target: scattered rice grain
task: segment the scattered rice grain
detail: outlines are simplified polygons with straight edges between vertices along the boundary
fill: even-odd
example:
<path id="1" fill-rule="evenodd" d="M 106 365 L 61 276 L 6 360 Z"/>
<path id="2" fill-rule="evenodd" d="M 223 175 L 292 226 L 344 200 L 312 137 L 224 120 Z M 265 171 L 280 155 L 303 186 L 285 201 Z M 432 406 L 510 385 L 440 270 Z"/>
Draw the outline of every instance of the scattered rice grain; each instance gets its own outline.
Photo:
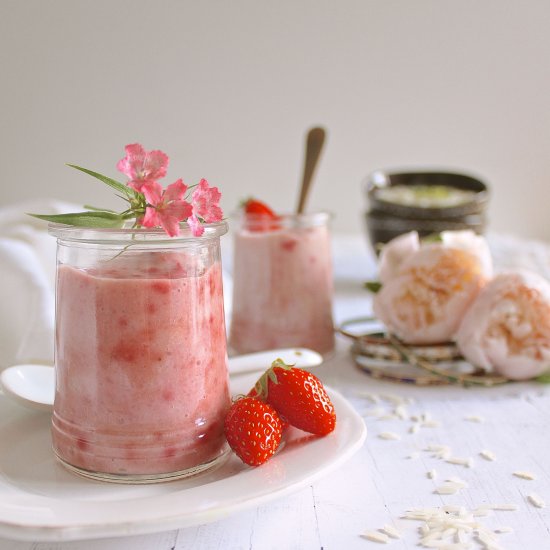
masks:
<path id="1" fill-rule="evenodd" d="M 375 407 L 373 408 L 367 409 L 363 414 L 366 416 L 379 417 L 384 415 L 387 411 L 385 408 L 381 407 Z"/>
<path id="2" fill-rule="evenodd" d="M 406 400 L 401 396 L 396 394 L 379 394 L 382 399 L 395 405 L 402 405 L 406 404 Z"/>
<path id="3" fill-rule="evenodd" d="M 467 487 L 467 483 L 466 483 L 461 480 L 448 480 L 434 490 L 434 494 L 446 495 L 455 494 L 463 488 Z"/>
<path id="4" fill-rule="evenodd" d="M 527 498 L 532 505 L 538 508 L 544 508 L 546 505 L 545 501 L 538 495 L 536 493 L 532 493 L 527 496 Z"/>
<path id="5" fill-rule="evenodd" d="M 436 428 L 441 426 L 441 422 L 440 421 L 432 420 L 427 420 L 429 421 L 424 421 L 421 423 L 422 427 Z"/>
<path id="6" fill-rule="evenodd" d="M 464 480 L 456 476 L 453 476 L 448 478 L 444 481 L 461 484 L 465 486 L 467 486 L 467 482 Z"/>
<path id="7" fill-rule="evenodd" d="M 476 415 L 472 415 L 465 417 L 464 420 L 471 422 L 479 423 L 483 423 L 484 422 L 484 418 L 480 416 Z"/>
<path id="8" fill-rule="evenodd" d="M 527 480 L 536 480 L 535 475 L 530 472 L 526 471 L 515 471 L 514 470 L 513 475 L 519 478 Z"/>
<path id="9" fill-rule="evenodd" d="M 502 534 L 513 533 L 514 531 L 511 527 L 507 526 L 503 526 L 494 530 L 494 532 L 498 534 Z"/>
<path id="10" fill-rule="evenodd" d="M 481 506 L 475 509 L 474 509 L 472 513 L 473 513 L 474 517 L 485 517 L 491 514 L 492 509 L 486 506 Z"/>
<path id="11" fill-rule="evenodd" d="M 517 511 L 518 509 L 517 505 L 510 503 L 500 503 L 502 504 L 498 504 L 488 505 L 487 507 L 492 510 L 499 511 Z"/>
<path id="12" fill-rule="evenodd" d="M 484 529 L 481 528 L 477 530 L 476 535 L 477 540 L 481 543 L 486 550 L 499 550 L 500 548 L 496 539 L 492 533 Z"/>
<path id="13" fill-rule="evenodd" d="M 471 458 L 465 458 L 457 457 L 449 456 L 451 457 L 446 457 L 445 460 L 447 463 L 464 466 L 468 468 L 472 468 L 474 464 L 473 459 Z"/>
<path id="14" fill-rule="evenodd" d="M 427 472 L 427 477 L 430 479 L 435 479 L 437 477 L 437 473 L 435 469 L 433 469 Z"/>
<path id="15" fill-rule="evenodd" d="M 385 440 L 400 440 L 401 436 L 400 435 L 393 432 L 382 432 L 378 434 L 378 438 Z"/>
<path id="16" fill-rule="evenodd" d="M 391 525 L 387 524 L 382 527 L 381 531 L 382 531 L 390 537 L 396 539 L 400 539 L 401 537 L 400 532 L 394 527 Z"/>
<path id="17" fill-rule="evenodd" d="M 468 550 L 473 548 L 476 541 L 486 550 L 498 550 L 499 546 L 493 532 L 482 525 L 472 512 L 461 506 L 448 505 L 438 508 L 416 509 L 407 511 L 403 518 L 422 522 L 419 528 L 420 539 L 418 545 L 427 548 L 436 548 L 440 550 Z"/>
<path id="18" fill-rule="evenodd" d="M 378 420 L 386 421 L 391 420 L 395 420 L 399 418 L 394 414 L 386 414 L 384 415 L 379 417 Z"/>
<path id="19" fill-rule="evenodd" d="M 405 406 L 405 405 L 402 404 L 397 406 L 394 410 L 394 414 L 399 418 L 403 420 L 407 420 L 409 416 L 408 412 Z"/>
<path id="20" fill-rule="evenodd" d="M 357 396 L 366 398 L 367 399 L 376 404 L 380 402 L 380 396 L 371 392 L 367 392 L 359 390 L 355 392 Z"/>
<path id="21" fill-rule="evenodd" d="M 430 530 L 427 524 L 423 523 L 419 528 L 419 530 L 422 535 L 426 535 Z"/>
<path id="22" fill-rule="evenodd" d="M 390 538 L 385 534 L 377 531 L 367 531 L 359 536 L 373 542 L 384 543 L 386 544 L 390 542 Z"/>
<path id="23" fill-rule="evenodd" d="M 488 450 L 483 450 L 479 452 L 480 456 L 486 460 L 491 461 L 495 461 L 496 459 L 496 455 L 492 452 Z"/>

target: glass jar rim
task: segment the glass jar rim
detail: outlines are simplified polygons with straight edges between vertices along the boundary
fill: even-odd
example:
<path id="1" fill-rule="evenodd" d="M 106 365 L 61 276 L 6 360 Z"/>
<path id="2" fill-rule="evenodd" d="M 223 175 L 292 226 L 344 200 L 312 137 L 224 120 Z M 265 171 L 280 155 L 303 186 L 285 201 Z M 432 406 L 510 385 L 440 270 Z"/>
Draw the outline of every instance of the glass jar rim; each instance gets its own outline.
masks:
<path id="1" fill-rule="evenodd" d="M 228 229 L 226 220 L 208 224 L 202 224 L 205 232 L 200 236 L 194 236 L 188 223 L 184 222 L 180 223 L 180 232 L 178 236 L 171 237 L 161 228 L 135 228 L 131 227 L 111 228 L 102 228 L 86 227 L 55 223 L 48 223 L 48 233 L 60 240 L 91 243 L 127 243 L 129 239 L 140 242 L 149 242 L 157 244 L 176 244 L 182 242 L 194 241 L 198 242 L 218 238 L 226 233 Z"/>
<path id="2" fill-rule="evenodd" d="M 284 227 L 312 227 L 325 225 L 331 221 L 334 217 L 333 213 L 326 211 L 315 211 L 317 212 L 297 213 L 285 213 L 277 214 L 273 220 Z M 252 224 L 265 222 L 267 216 L 260 214 L 246 214 L 243 210 L 239 210 L 231 214 L 230 218 L 240 222 L 244 220 Z"/>

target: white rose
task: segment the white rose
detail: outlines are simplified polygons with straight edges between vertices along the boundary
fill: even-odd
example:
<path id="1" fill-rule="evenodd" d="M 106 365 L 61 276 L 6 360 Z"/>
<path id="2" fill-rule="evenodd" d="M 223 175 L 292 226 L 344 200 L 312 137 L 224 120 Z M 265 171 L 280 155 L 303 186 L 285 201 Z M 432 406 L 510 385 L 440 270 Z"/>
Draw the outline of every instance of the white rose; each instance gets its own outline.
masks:
<path id="1" fill-rule="evenodd" d="M 375 315 L 386 325 L 387 329 L 406 343 L 417 344 L 445 343 L 453 338 L 465 313 L 492 274 L 492 260 L 486 240 L 471 231 L 442 232 L 442 242 L 420 243 L 416 231 L 391 240 L 382 250 L 379 269 L 382 288 L 375 296 L 373 305 Z"/>
<path id="2" fill-rule="evenodd" d="M 457 344 L 463 356 L 473 364 L 484 369 L 497 372 L 508 378 L 518 380 L 531 378 L 539 375 L 550 368 L 550 282 L 537 274 L 525 271 L 504 273 L 496 276 L 481 292 L 464 318 L 457 334 Z"/>

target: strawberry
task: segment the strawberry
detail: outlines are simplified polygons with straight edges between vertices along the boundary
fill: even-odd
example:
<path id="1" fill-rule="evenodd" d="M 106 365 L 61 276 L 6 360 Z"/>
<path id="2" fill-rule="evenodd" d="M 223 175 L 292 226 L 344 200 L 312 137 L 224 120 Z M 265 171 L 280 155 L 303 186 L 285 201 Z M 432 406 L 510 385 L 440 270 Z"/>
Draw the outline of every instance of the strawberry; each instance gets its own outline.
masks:
<path id="1" fill-rule="evenodd" d="M 249 392 L 248 391 L 247 397 L 253 397 L 265 402 L 265 399 L 261 396 L 256 387 L 255 385 Z M 281 428 L 284 432 L 289 426 L 289 425 L 288 421 L 283 417 L 280 414 L 279 417 L 281 421 Z"/>
<path id="2" fill-rule="evenodd" d="M 280 443 L 282 435 L 281 421 L 276 411 L 268 404 L 253 397 L 244 397 L 234 402 L 226 416 L 224 428 L 226 437 L 230 446 L 240 459 L 248 465 L 257 466 L 267 461 L 276 451 Z"/>
<path id="3" fill-rule="evenodd" d="M 280 228 L 279 218 L 271 208 L 264 203 L 253 198 L 250 198 L 242 203 L 242 205 L 246 218 L 246 228 L 252 231 L 266 231 Z"/>
<path id="4" fill-rule="evenodd" d="M 277 412 L 281 417 L 292 425 L 304 431 L 318 435 L 326 435 L 334 430 L 336 422 L 336 414 L 329 397 L 320 380 L 314 375 L 304 370 L 286 364 L 278 358 L 256 383 L 255 389 L 259 397 L 265 399 Z"/>

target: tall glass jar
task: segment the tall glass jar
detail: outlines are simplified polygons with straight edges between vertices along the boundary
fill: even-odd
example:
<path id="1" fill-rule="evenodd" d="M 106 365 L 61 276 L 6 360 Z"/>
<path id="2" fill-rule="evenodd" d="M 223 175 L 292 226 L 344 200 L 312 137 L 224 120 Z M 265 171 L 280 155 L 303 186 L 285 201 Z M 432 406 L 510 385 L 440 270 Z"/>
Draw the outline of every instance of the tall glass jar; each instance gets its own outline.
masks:
<path id="1" fill-rule="evenodd" d="M 229 343 L 232 350 L 239 354 L 284 347 L 307 347 L 325 355 L 334 349 L 334 334 L 332 312 L 333 287 L 331 246 L 329 225 L 330 215 L 325 212 L 309 214 L 285 215 L 272 219 L 257 215 L 242 215 L 237 219 L 234 237 L 233 286 L 233 303 Z"/>
<path id="2" fill-rule="evenodd" d="M 56 390 L 52 423 L 53 448 L 60 461 L 70 469 L 88 477 L 121 482 L 149 482 L 184 477 L 201 471 L 216 463 L 227 452 L 222 423 L 230 404 L 219 237 L 227 231 L 226 223 L 206 225 L 203 237 L 193 237 L 187 227 L 179 237 L 169 238 L 162 230 L 126 229 L 91 229 L 52 224 L 49 232 L 57 238 L 56 329 L 55 355 Z"/>

